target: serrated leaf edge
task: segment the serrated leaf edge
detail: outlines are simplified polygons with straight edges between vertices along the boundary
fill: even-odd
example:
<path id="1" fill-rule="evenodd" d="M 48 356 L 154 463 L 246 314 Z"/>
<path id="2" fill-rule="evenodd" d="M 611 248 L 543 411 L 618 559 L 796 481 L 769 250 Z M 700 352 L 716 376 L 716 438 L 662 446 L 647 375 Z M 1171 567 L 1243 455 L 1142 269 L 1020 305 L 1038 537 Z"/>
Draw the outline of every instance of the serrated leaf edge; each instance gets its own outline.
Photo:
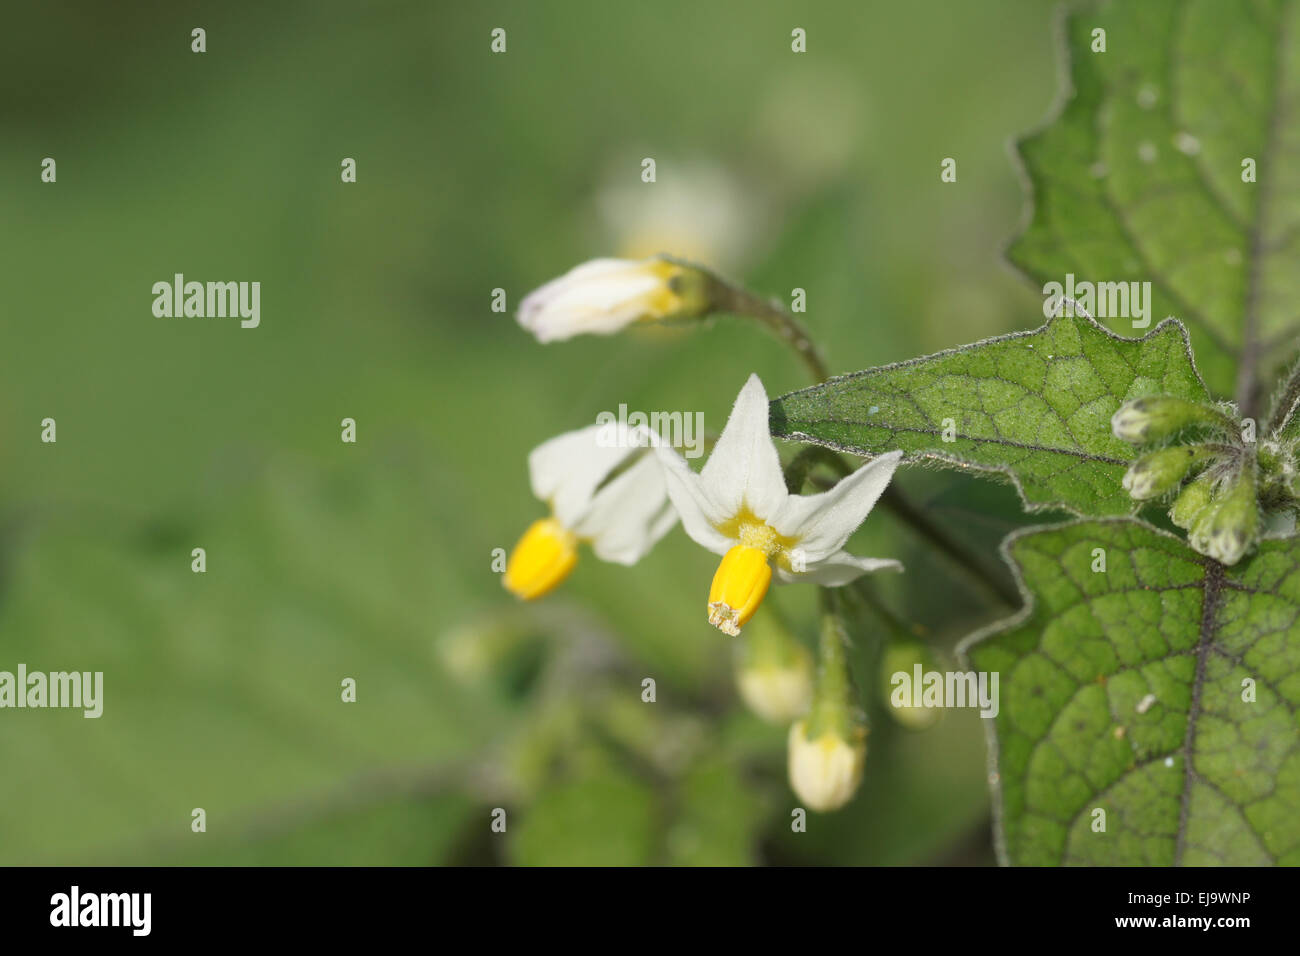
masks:
<path id="1" fill-rule="evenodd" d="M 1057 321 L 1083 321 L 1092 329 L 1102 333 L 1111 340 L 1127 343 L 1142 343 L 1151 340 L 1171 325 L 1180 335 L 1184 351 L 1197 382 L 1208 397 L 1210 393 L 1196 365 L 1187 329 L 1181 321 L 1172 317 L 1164 319 L 1142 337 L 1132 338 L 1119 335 L 1085 314 L 1072 318 L 1059 315 L 1050 318 L 1039 327 L 986 338 L 975 342 L 903 361 L 835 376 L 822 383 L 786 393 L 773 399 L 774 403 L 836 383 L 907 367 L 950 355 L 956 355 L 989 345 L 1034 336 L 1045 332 Z M 1047 511 L 1063 512 L 1081 518 L 1104 520 L 1115 516 L 1091 516 L 1086 512 L 1060 502 L 1032 503 L 1027 498 L 1022 485 L 1011 466 L 992 466 L 976 464 L 937 452 L 927 452 L 903 457 L 902 464 L 923 461 L 933 461 L 962 470 L 1004 475 L 1015 489 L 1025 512 L 1031 514 Z M 812 437 L 802 432 L 795 431 L 785 434 L 773 433 L 773 437 L 786 441 L 804 442 L 871 459 L 877 456 L 860 448 Z M 1076 456 L 1082 459 L 1126 464 L 1103 456 Z M 1135 515 L 1144 503 L 1134 501 L 1129 516 Z"/>

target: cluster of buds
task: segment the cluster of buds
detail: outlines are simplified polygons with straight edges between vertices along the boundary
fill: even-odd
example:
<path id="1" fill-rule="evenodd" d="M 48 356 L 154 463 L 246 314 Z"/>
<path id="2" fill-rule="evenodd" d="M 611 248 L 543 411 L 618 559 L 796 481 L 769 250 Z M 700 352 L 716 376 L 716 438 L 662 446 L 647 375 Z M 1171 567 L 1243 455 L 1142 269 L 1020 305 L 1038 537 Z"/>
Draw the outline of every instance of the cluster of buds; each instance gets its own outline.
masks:
<path id="1" fill-rule="evenodd" d="M 1173 499 L 1169 513 L 1171 522 L 1188 532 L 1188 542 L 1196 551 L 1229 566 L 1237 563 L 1256 544 L 1261 527 L 1260 485 L 1273 483 L 1284 459 L 1274 442 L 1256 447 L 1253 421 L 1239 420 L 1230 406 L 1205 404 L 1170 396 L 1152 396 L 1128 401 L 1112 416 L 1112 430 L 1117 437 L 1137 445 L 1159 446 L 1137 457 L 1123 477 L 1123 487 L 1137 501 Z"/>

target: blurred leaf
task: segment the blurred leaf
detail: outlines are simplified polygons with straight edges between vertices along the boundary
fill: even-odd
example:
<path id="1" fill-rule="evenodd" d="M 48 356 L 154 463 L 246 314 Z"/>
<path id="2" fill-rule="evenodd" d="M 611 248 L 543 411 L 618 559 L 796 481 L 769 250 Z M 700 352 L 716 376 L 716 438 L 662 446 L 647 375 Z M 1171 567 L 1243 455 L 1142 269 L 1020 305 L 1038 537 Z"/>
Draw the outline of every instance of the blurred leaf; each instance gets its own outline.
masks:
<path id="1" fill-rule="evenodd" d="M 1084 7 L 1066 20 L 1072 84 L 1058 117 L 1018 145 L 1034 191 L 1033 222 L 1009 250 L 1010 259 L 1035 280 L 1064 282 L 1067 272 L 1080 281 L 1151 281 L 1153 318 L 1172 315 L 1186 322 L 1207 381 L 1215 392 L 1232 395 L 1239 360 L 1265 363 L 1294 336 L 1300 277 L 1293 265 L 1300 241 L 1300 174 L 1292 113 L 1300 88 L 1300 7 L 1276 0 L 1241 5 L 1197 0 L 1144 0 Z M 1257 164 L 1257 182 L 1242 182 L 1245 158 Z M 1105 52 L 1092 51 L 1096 29 L 1106 30 Z M 1127 319 L 1111 320 L 1116 328 L 1131 328 Z"/>
<path id="2" fill-rule="evenodd" d="M 1300 863 L 1300 731 L 1295 714 L 1300 701 L 1300 541 L 1266 540 L 1253 557 L 1229 570 L 1192 552 L 1178 539 L 1132 520 L 1082 522 L 1012 535 L 1004 550 L 1023 578 L 1027 609 L 966 642 L 963 649 L 974 669 L 1000 674 L 1000 712 L 995 720 L 1000 837 L 1004 858 L 1014 864 L 1172 865 Z M 1093 831 L 1096 809 L 1105 810 L 1105 832 Z M 1098 548 L 1105 557 L 1105 573 L 1093 572 Z M 1253 680 L 1256 697 L 1243 701 L 1246 678 Z"/>
<path id="3" fill-rule="evenodd" d="M 1061 508 L 1080 514 L 1103 515 L 1133 512 L 1136 506 L 1120 483 L 1133 449 L 1111 434 L 1110 417 L 1125 399 L 1159 392 L 1204 400 L 1205 390 L 1192 363 L 1184 329 L 1176 322 L 1163 323 L 1142 339 L 1124 339 L 1085 318 L 1059 317 L 1033 332 L 1012 334 L 910 361 L 847 375 L 774 399 L 771 408 L 772 432 L 779 437 L 810 442 L 865 456 L 902 448 L 908 460 L 929 460 L 946 465 L 1004 474 L 1015 483 L 1028 509 Z M 944 442 L 945 420 L 951 420 L 954 440 Z"/>
<path id="4" fill-rule="evenodd" d="M 681 782 L 676 818 L 667 836 L 669 862 L 675 865 L 708 866 L 745 866 L 755 863 L 756 829 L 762 818 L 764 807 L 756 789 L 744 781 L 736 767 L 718 759 L 708 759 L 692 769 Z"/>
<path id="5" fill-rule="evenodd" d="M 655 846 L 656 811 L 654 795 L 648 786 L 629 774 L 612 768 L 591 769 L 580 778 L 546 789 L 534 804 L 521 814 L 511 845 L 513 862 L 523 865 L 560 866 L 607 866 L 640 865 L 652 862 Z"/>
<path id="6" fill-rule="evenodd" d="M 472 827 L 488 828 L 488 816 L 472 817 L 477 807 L 472 800 L 456 794 L 432 799 L 392 793 L 386 798 L 360 799 L 324 813 L 312 813 L 310 808 L 288 808 L 295 815 L 287 820 L 273 814 L 242 831 L 237 839 L 209 839 L 207 834 L 192 835 L 186 852 L 167 861 L 187 865 L 250 866 L 429 866 L 449 863 L 462 830 Z M 142 854 L 140 862 L 153 862 Z"/>
<path id="7" fill-rule="evenodd" d="M 426 552 L 433 515 L 407 508 L 428 484 L 429 462 L 392 463 L 361 482 L 354 467 L 318 474 L 281 461 L 248 486 L 228 488 L 223 506 L 174 535 L 121 527 L 101 514 L 54 516 L 34 524 L 14 559 L 0 620 L 6 669 L 103 671 L 103 715 L 86 720 L 79 711 L 8 710 L 0 723 L 0 761 L 24 772 L 0 776 L 0 807 L 23 826 L 7 827 L 0 854 L 5 863 L 105 862 L 155 849 L 164 855 L 190 851 L 188 841 L 201 839 L 214 856 L 234 851 L 252 822 L 272 816 L 291 830 L 301 822 L 283 808 L 316 802 L 369 778 L 423 779 L 435 764 L 449 769 L 480 758 L 511 717 L 499 698 L 467 691 L 436 665 L 432 641 L 443 617 L 427 585 L 431 577 L 448 583 L 469 572 L 457 557 Z M 197 806 L 207 812 L 208 832 L 190 834 L 190 813 Z M 207 548 L 207 573 L 191 572 L 191 546 Z M 341 681 L 356 679 L 357 702 L 342 702 Z M 444 784 L 453 792 L 472 783 L 452 773 Z"/>

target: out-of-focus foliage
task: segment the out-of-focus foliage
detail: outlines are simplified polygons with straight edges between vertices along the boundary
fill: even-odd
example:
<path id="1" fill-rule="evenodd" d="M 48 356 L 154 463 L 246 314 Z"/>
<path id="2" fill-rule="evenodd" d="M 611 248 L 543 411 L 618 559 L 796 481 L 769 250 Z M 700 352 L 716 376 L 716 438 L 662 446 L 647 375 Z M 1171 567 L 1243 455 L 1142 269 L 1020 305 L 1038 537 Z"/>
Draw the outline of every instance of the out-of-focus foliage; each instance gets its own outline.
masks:
<path id="1" fill-rule="evenodd" d="M 105 5 L 88 1 L 9 10 L 0 45 L 0 255 L 6 267 L 0 375 L 0 668 L 104 670 L 104 717 L 50 710 L 0 713 L 0 862 L 393 863 L 464 862 L 988 862 L 985 755 L 978 717 L 960 711 L 923 734 L 897 727 L 874 700 L 866 780 L 854 803 L 791 834 L 783 732 L 741 712 L 731 684 L 731 648 L 701 614 L 713 560 L 676 532 L 634 570 L 583 559 L 566 587 L 537 608 L 515 608 L 489 564 L 544 507 L 529 497 L 524 460 L 535 443 L 619 408 L 703 411 L 715 431 L 745 375 L 757 371 L 775 394 L 807 383 L 780 344 L 737 320 L 541 348 L 489 303 L 499 286 L 513 308 L 528 290 L 584 259 L 686 237 L 699 255 L 768 294 L 808 290 L 807 322 L 839 370 L 869 367 L 1032 324 L 1041 301 L 997 262 L 1023 201 L 1004 141 L 1042 116 L 1054 86 L 1049 3 L 823 3 L 794 14 L 786 4 L 283 3 Z M 858 553 L 902 557 L 908 574 L 879 583 L 881 599 L 938 650 L 997 614 L 952 566 L 881 512 L 859 534 Z M 897 483 L 993 563 L 1000 534 L 1023 521 L 1013 493 L 913 469 Z M 152 316 L 151 284 L 180 273 L 191 279 L 261 281 L 262 324 Z M 705 182 L 709 222 L 647 213 L 653 236 L 626 215 L 648 190 L 682 187 L 688 175 Z M 853 629 L 859 684 L 875 693 L 882 625 L 865 614 Z M 794 589 L 773 596 L 806 639 L 813 635 L 813 595 Z M 508 53 L 490 54 L 489 31 L 507 28 Z M 940 160 L 958 158 L 958 183 L 940 183 Z M 42 418 L 58 419 L 58 444 L 39 442 Z M 639 182 L 644 156 L 658 159 L 658 184 Z M 792 27 L 808 30 L 808 53 L 790 53 Z M 208 572 L 190 572 L 191 548 L 207 548 Z M 357 444 L 339 442 L 343 417 L 358 421 Z M 58 160 L 58 183 L 39 182 L 45 156 Z M 358 182 L 340 183 L 342 158 L 357 159 Z M 189 51 L 193 27 L 207 29 L 207 53 Z M 357 703 L 339 700 L 343 678 L 357 679 Z M 657 680 L 657 702 L 641 703 L 642 678 Z M 190 832 L 194 807 L 207 810 L 207 833 Z M 493 808 L 507 810 L 507 832 L 490 831 Z"/>

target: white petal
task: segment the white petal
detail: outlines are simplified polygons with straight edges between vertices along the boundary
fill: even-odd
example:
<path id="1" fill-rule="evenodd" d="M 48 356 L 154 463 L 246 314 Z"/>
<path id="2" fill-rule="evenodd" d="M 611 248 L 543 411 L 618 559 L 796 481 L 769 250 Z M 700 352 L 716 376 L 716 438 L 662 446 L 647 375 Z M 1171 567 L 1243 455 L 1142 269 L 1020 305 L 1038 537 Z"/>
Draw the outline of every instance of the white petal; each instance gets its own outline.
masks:
<path id="1" fill-rule="evenodd" d="M 595 490 L 609 473 L 636 449 L 625 426 L 616 423 L 594 425 L 553 438 L 534 449 L 529 456 L 529 468 L 532 491 L 537 498 L 549 503 L 556 518 L 571 530 L 588 510 Z"/>
<path id="2" fill-rule="evenodd" d="M 723 508 L 727 517 L 734 516 L 744 504 L 758 517 L 770 521 L 788 496 L 778 454 L 770 434 L 768 397 L 758 376 L 752 374 L 739 394 L 722 433 L 700 475 L 711 499 Z"/>
<path id="3" fill-rule="evenodd" d="M 806 564 L 810 567 L 829 555 L 841 550 L 851 534 L 864 520 L 887 486 L 902 456 L 902 451 L 894 451 L 876 458 L 839 482 L 830 490 L 817 495 L 788 497 L 780 511 L 768 521 L 779 534 L 796 539 Z"/>
<path id="4" fill-rule="evenodd" d="M 809 583 L 827 587 L 840 586 L 849 583 L 864 574 L 882 570 L 903 570 L 902 564 L 896 560 L 856 557 L 841 550 L 814 564 L 810 563 L 804 572 L 789 572 L 777 565 L 776 574 L 780 583 Z"/>
<path id="5" fill-rule="evenodd" d="M 647 268 L 648 262 L 614 259 L 598 259 L 584 263 L 530 293 L 521 303 L 517 315 L 518 323 L 543 342 L 564 340 L 583 333 L 613 334 L 644 315 L 647 298 L 661 288 L 664 280 Z"/>
<path id="6" fill-rule="evenodd" d="M 579 537 L 590 541 L 594 552 L 602 560 L 629 565 L 637 563 L 677 521 L 677 515 L 668 499 L 662 467 L 652 452 L 643 452 L 641 459 L 598 491 L 592 501 L 588 511 L 573 529 Z"/>
<path id="7" fill-rule="evenodd" d="M 724 554 L 736 543 L 717 530 L 716 525 L 732 515 L 711 499 L 700 476 L 691 471 L 684 458 L 669 446 L 660 444 L 655 449 L 657 460 L 661 463 L 669 497 L 688 535 L 700 545 L 717 554 Z"/>

